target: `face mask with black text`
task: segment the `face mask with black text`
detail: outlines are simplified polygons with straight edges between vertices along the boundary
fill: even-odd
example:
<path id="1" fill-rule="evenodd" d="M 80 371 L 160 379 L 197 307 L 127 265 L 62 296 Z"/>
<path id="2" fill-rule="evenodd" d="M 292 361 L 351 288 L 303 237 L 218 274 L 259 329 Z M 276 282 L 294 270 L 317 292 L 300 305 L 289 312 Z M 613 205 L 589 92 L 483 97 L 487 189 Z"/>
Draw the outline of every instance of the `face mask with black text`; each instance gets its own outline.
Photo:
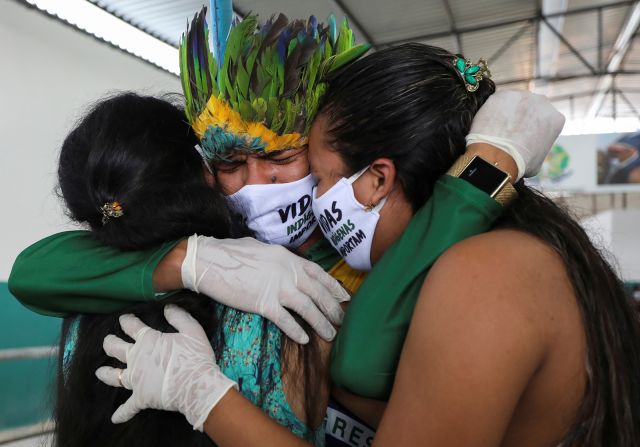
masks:
<path id="1" fill-rule="evenodd" d="M 372 209 L 366 207 L 356 200 L 352 184 L 369 168 L 367 167 L 348 178 L 342 178 L 321 196 L 316 197 L 317 187 L 313 191 L 313 212 L 325 237 L 352 268 L 362 271 L 368 271 L 372 269 L 371 258 L 371 249 L 376 226 L 380 217 L 379 212 L 386 202 L 385 197 Z"/>
<path id="2" fill-rule="evenodd" d="M 313 214 L 311 206 L 311 197 L 314 181 L 313 176 L 309 175 L 295 182 L 276 184 L 266 184 L 246 185 L 235 193 L 227 197 L 236 211 L 244 216 L 248 227 L 254 232 L 256 239 L 266 243 L 281 245 L 294 250 L 307 240 L 317 226 L 317 222 Z"/>

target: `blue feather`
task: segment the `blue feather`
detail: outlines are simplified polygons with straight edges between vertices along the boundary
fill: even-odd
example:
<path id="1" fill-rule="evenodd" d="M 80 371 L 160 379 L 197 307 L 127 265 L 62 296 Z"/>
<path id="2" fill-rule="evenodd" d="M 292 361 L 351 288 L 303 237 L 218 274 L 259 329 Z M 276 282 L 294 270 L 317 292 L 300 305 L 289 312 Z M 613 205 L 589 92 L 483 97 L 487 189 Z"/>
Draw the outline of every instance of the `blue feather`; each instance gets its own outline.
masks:
<path id="1" fill-rule="evenodd" d="M 213 53 L 216 59 L 219 68 L 221 68 L 224 62 L 224 58 L 228 37 L 231 29 L 233 17 L 233 7 L 232 0 L 210 0 L 211 27 L 213 42 Z"/>
<path id="2" fill-rule="evenodd" d="M 277 48 L 280 60 L 284 65 L 285 60 L 286 60 L 288 48 L 287 47 L 291 33 L 291 30 L 287 28 L 282 31 L 280 35 Z"/>
<path id="3" fill-rule="evenodd" d="M 269 20 L 264 23 L 260 29 L 260 33 L 263 39 L 268 34 L 270 30 L 273 25 L 274 16 L 271 16 Z"/>
<path id="4" fill-rule="evenodd" d="M 329 35 L 332 46 L 335 45 L 337 37 L 337 28 L 335 15 L 333 13 L 329 15 L 328 19 Z"/>
<path id="5" fill-rule="evenodd" d="M 311 35 L 314 38 L 318 37 L 317 36 L 317 21 L 316 17 L 312 15 L 309 19 L 308 22 L 308 26 L 307 33 Z"/>

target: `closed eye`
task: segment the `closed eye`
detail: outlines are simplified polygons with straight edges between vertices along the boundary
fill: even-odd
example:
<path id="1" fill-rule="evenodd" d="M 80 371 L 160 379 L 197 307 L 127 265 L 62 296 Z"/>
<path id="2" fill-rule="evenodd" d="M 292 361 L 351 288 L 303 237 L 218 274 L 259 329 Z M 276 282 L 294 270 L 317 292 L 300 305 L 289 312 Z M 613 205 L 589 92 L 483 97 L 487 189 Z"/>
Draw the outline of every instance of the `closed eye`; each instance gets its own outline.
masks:
<path id="1" fill-rule="evenodd" d="M 309 146 L 305 145 L 304 147 L 293 149 L 287 150 L 266 155 L 265 157 L 272 163 L 279 165 L 283 165 L 291 163 L 297 159 L 299 155 L 305 153 Z"/>
<path id="2" fill-rule="evenodd" d="M 270 161 L 275 164 L 279 165 L 283 165 L 288 164 L 294 161 L 298 158 L 298 153 L 294 155 L 280 159 L 271 159 Z"/>
<path id="3" fill-rule="evenodd" d="M 237 161 L 223 162 L 219 162 L 215 163 L 214 167 L 216 171 L 224 173 L 231 173 L 236 172 L 238 168 L 244 164 L 246 164 L 246 160 L 239 160 Z"/>

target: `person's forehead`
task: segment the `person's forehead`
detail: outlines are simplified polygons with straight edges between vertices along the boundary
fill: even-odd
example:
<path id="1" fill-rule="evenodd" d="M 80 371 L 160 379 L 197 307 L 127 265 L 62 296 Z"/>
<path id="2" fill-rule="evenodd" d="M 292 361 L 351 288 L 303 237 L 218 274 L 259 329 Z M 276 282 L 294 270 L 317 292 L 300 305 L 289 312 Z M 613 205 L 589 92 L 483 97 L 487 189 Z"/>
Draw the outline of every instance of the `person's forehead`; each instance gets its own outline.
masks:
<path id="1" fill-rule="evenodd" d="M 263 152 L 253 152 L 241 149 L 233 150 L 227 152 L 226 156 L 227 158 L 243 156 L 244 157 L 248 157 L 256 159 L 266 159 L 280 155 L 294 152 L 306 148 L 303 146 L 294 146 L 267 153 Z"/>

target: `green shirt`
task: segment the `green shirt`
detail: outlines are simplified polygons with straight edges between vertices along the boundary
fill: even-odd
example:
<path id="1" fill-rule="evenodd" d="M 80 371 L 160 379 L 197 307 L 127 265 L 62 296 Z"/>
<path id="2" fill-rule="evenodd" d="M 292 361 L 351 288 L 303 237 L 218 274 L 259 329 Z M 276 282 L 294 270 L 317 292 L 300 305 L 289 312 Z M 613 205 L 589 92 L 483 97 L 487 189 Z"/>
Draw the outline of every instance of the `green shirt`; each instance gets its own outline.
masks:
<path id="1" fill-rule="evenodd" d="M 13 266 L 9 279 L 9 290 L 23 305 L 40 314 L 63 317 L 75 313 L 109 313 L 123 309 L 135 303 L 157 299 L 152 283 L 152 274 L 160 261 L 179 241 L 167 243 L 155 249 L 144 251 L 122 251 L 102 245 L 87 231 L 68 231 L 55 234 L 37 242 L 26 249 L 18 256 Z"/>
<path id="2" fill-rule="evenodd" d="M 20 253 L 13 265 L 9 280 L 9 290 L 23 305 L 40 314 L 62 317 L 75 313 L 109 313 L 121 310 L 135 303 L 158 299 L 169 295 L 154 293 L 151 276 L 160 261 L 179 241 L 166 243 L 156 249 L 144 251 L 121 251 L 101 244 L 87 231 L 69 231 L 55 234 L 37 242 Z M 304 253 L 305 257 L 327 270 L 341 260 L 340 256 L 326 240 L 323 238 Z"/>

